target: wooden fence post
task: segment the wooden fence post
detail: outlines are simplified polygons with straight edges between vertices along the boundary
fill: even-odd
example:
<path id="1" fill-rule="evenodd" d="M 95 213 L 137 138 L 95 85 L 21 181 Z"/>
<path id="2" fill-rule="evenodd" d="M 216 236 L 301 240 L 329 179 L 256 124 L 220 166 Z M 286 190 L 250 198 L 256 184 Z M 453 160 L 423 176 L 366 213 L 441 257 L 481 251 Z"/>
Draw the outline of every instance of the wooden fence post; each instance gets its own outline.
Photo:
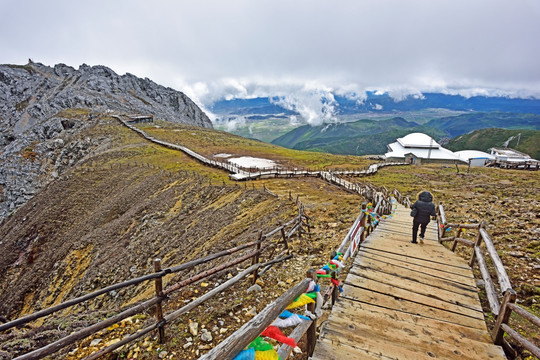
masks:
<path id="1" fill-rule="evenodd" d="M 287 255 L 289 255 L 289 249 L 287 239 L 284 228 L 283 223 L 283 221 L 280 221 L 281 229 L 281 233 L 283 240 L 284 245 L 287 250 Z"/>
<path id="2" fill-rule="evenodd" d="M 311 324 L 307 331 L 307 340 L 306 351 L 308 356 L 311 356 L 313 354 L 317 339 L 316 340 L 316 335 L 317 319 L 314 319 Z M 317 281 L 316 273 L 316 269 L 311 269 L 307 271 L 307 277 L 313 279 L 311 280 Z M 315 303 L 309 303 L 307 306 L 307 310 L 314 313 L 315 307 Z"/>
<path id="3" fill-rule="evenodd" d="M 256 250 L 259 252 L 253 257 L 252 261 L 252 265 L 259 263 L 260 254 L 261 244 L 263 240 L 262 231 L 261 229 L 259 232 L 258 239 L 256 247 Z M 253 273 L 253 284 L 255 284 L 258 278 L 258 269 L 255 269 Z"/>
<path id="4" fill-rule="evenodd" d="M 371 216 L 369 215 L 369 211 L 367 212 L 366 213 L 368 225 L 367 223 L 367 235 L 369 236 L 372 230 L 371 220 Z"/>
<path id="5" fill-rule="evenodd" d="M 333 287 L 331 296 L 331 300 L 332 306 L 334 305 L 336 300 L 337 300 L 338 294 L 339 289 L 337 285 L 333 284 Z M 337 280 L 337 277 L 336 272 L 333 272 L 332 275 L 332 279 Z"/>
<path id="6" fill-rule="evenodd" d="M 155 278 L 155 291 L 157 297 L 163 297 L 162 281 L 162 277 Z M 159 324 L 163 319 L 163 315 L 162 304 L 161 299 L 156 305 L 156 319 Z M 158 326 L 159 339 L 159 343 L 165 343 L 165 332 L 164 325 Z M 154 259 L 154 272 L 161 272 L 161 259 L 157 258 L 159 259 Z"/>
<path id="7" fill-rule="evenodd" d="M 477 239 L 475 243 L 475 248 L 480 246 L 482 241 L 482 237 L 480 232 L 480 228 L 484 228 L 485 230 L 486 225 L 485 221 L 482 221 L 479 225 L 478 230 L 478 234 Z M 476 253 L 473 248 L 472 254 L 469 262 L 469 266 L 472 268 L 473 265 L 476 258 Z"/>
<path id="8" fill-rule="evenodd" d="M 515 303 L 517 295 L 513 289 L 508 289 L 504 294 L 498 317 L 495 325 L 492 331 L 492 337 L 494 344 L 499 345 L 503 345 L 503 338 L 504 332 L 501 328 L 501 324 L 507 324 L 510 317 L 512 311 L 508 304 L 511 303 Z"/>
<path id="9" fill-rule="evenodd" d="M 453 252 L 455 252 L 456 247 L 458 242 L 455 240 L 454 239 L 451 250 Z M 463 229 L 459 228 L 457 233 L 456 238 L 459 238 L 461 236 L 462 230 Z"/>
<path id="10" fill-rule="evenodd" d="M 302 218 L 306 219 L 305 220 L 305 224 L 307 228 L 308 237 L 309 239 L 313 238 L 311 236 L 311 227 L 309 223 L 309 218 L 304 216 Z"/>
<path id="11" fill-rule="evenodd" d="M 365 213 L 367 205 L 365 204 L 367 203 L 363 203 L 362 206 L 362 217 L 360 222 L 360 226 L 363 227 L 360 239 L 360 242 L 364 242 L 365 241 L 366 233 L 365 224 L 366 226 L 366 213 Z"/>

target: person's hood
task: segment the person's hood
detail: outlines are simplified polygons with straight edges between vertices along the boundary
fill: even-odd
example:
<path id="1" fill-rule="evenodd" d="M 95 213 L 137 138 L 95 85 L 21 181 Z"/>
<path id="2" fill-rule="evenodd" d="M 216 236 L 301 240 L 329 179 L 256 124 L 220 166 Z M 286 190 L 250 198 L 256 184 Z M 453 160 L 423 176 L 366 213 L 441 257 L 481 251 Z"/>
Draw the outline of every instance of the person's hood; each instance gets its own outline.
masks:
<path id="1" fill-rule="evenodd" d="M 427 191 L 422 191 L 424 192 L 420 193 L 419 198 L 420 201 L 428 202 L 432 202 L 433 198 L 431 193 Z"/>

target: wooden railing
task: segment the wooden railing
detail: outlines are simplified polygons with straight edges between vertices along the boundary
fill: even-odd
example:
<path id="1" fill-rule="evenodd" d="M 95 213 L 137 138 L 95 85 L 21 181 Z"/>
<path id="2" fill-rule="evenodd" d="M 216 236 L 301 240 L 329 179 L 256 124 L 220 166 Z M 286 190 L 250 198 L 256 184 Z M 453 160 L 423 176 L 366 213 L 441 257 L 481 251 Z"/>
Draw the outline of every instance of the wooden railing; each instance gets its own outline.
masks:
<path id="1" fill-rule="evenodd" d="M 306 291 L 309 284 L 313 281 L 318 282 L 316 270 L 310 269 L 307 273 L 307 277 L 270 304 L 266 308 L 238 330 L 207 353 L 199 358 L 199 360 L 211 360 L 215 359 L 225 360 L 232 359 L 273 323 L 292 301 Z M 342 253 L 342 261 L 345 266 L 347 259 L 355 256 L 359 248 L 359 244 L 365 240 L 377 225 L 379 221 L 372 221 L 375 217 L 374 213 L 380 209 L 384 215 L 389 215 L 393 209 L 392 199 L 388 196 L 389 192 L 385 188 L 378 191 L 373 191 L 371 200 L 379 199 L 375 208 L 369 209 L 366 203 L 362 204 L 362 210 L 353 224 L 337 250 L 330 255 L 330 260 Z M 316 319 L 303 321 L 293 329 L 289 335 L 297 344 L 304 335 L 307 335 L 305 352 L 310 356 L 313 352 L 316 341 Z M 338 276 L 345 268 L 338 268 L 330 272 L 330 282 L 322 295 L 324 304 L 329 301 L 334 304 L 339 295 L 339 283 Z M 293 349 L 290 345 L 282 344 L 277 352 L 280 360 L 288 359 Z M 313 314 L 316 305 L 312 303 L 307 305 L 307 310 Z M 376 190 L 371 186 L 363 186 L 364 190 Z M 339 186 L 350 186 L 340 181 Z"/>
<path id="2" fill-rule="evenodd" d="M 483 221 L 478 224 L 458 224 L 448 223 L 442 203 L 438 207 L 438 237 L 440 243 L 451 242 L 451 251 L 454 251 L 459 243 L 472 249 L 469 263 L 471 267 L 476 263 L 479 268 L 484 283 L 487 298 L 492 314 L 496 316 L 496 321 L 491 333 L 494 344 L 503 346 L 506 352 L 513 353 L 512 349 L 508 342 L 503 338 L 504 333 L 540 359 L 540 348 L 510 327 L 509 321 L 512 311 L 536 326 L 540 327 L 540 319 L 516 304 L 517 295 L 512 286 L 508 275 L 486 228 L 486 223 Z M 482 243 L 485 245 L 485 249 L 492 265 L 498 285 L 494 282 L 485 258 Z M 462 237 L 465 230 L 477 230 L 475 242 Z M 447 236 L 446 232 L 452 229 L 457 232 L 453 236 Z"/>
<path id="3" fill-rule="evenodd" d="M 303 207 L 297 198 L 299 215 L 265 234 L 260 231 L 257 240 L 178 265 L 162 269 L 160 259 L 154 260 L 154 272 L 147 275 L 115 284 L 57 305 L 0 325 L 1 332 L 46 316 L 97 297 L 111 291 L 139 284 L 154 279 L 156 295 L 107 319 L 75 332 L 50 344 L 15 358 L 17 360 L 40 359 L 129 317 L 147 310 L 151 307 L 155 307 L 156 319 L 155 323 L 115 343 L 88 356 L 85 360 L 96 359 L 152 331 L 157 329 L 160 343 L 165 342 L 165 325 L 233 285 L 241 281 L 247 276 L 252 275 L 253 284 L 257 279 L 260 268 L 264 273 L 276 263 L 289 259 L 293 256 L 288 254 L 288 250 L 265 262 L 260 262 L 260 255 L 267 250 L 275 250 L 278 244 L 283 244 L 284 248 L 288 248 L 287 242 L 293 234 L 308 232 L 302 228 L 307 225 L 309 231 L 309 217 L 304 214 Z M 181 308 L 163 316 L 162 302 L 168 299 L 168 295 L 186 286 L 241 263 L 252 258 L 252 265 L 235 276 L 207 293 Z M 256 248 L 237 258 L 204 271 L 167 287 L 163 289 L 163 277 L 170 274 L 177 273 L 220 258 L 231 255 L 247 248 Z M 275 234 L 282 237 L 276 241 L 270 241 Z"/>
<path id="4" fill-rule="evenodd" d="M 276 167 L 265 169 L 253 168 L 247 168 L 234 165 L 228 162 L 210 159 L 184 146 L 174 144 L 160 140 L 149 135 L 141 129 L 133 125 L 128 121 L 124 120 L 122 116 L 112 115 L 115 118 L 122 124 L 147 140 L 165 147 L 176 150 L 181 151 L 205 165 L 229 171 L 231 180 L 252 180 L 269 178 L 312 177 L 319 177 L 328 180 L 336 176 L 368 176 L 377 173 L 379 168 L 387 166 L 410 165 L 405 162 L 388 162 L 372 164 L 362 169 L 328 170 L 317 170 L 301 168 L 286 168 Z"/>
<path id="5" fill-rule="evenodd" d="M 396 199 L 398 202 L 406 207 L 410 208 L 411 206 L 411 202 L 408 196 L 404 196 L 396 189 L 395 188 L 393 194 Z"/>

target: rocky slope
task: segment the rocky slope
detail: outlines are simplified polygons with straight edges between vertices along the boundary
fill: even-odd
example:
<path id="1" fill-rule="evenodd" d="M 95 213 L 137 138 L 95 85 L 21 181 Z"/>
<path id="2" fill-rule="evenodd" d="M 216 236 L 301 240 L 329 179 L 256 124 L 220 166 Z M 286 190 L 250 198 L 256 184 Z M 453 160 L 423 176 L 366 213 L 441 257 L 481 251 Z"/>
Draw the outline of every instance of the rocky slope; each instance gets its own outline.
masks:
<path id="1" fill-rule="evenodd" d="M 114 112 L 148 114 L 173 122 L 211 128 L 212 124 L 206 115 L 184 93 L 156 84 L 148 79 L 142 79 L 130 74 L 120 76 L 107 67 L 82 65 L 77 69 L 61 64 L 51 67 L 31 62 L 26 65 L 0 65 L 0 220 L 4 218 L 25 203 L 50 180 L 56 178 L 67 167 L 71 166 L 97 148 L 105 138 L 91 139 L 81 139 L 76 136 L 82 129 L 96 125 L 103 114 Z"/>
<path id="2" fill-rule="evenodd" d="M 261 189 L 261 183 L 239 185 L 230 183 L 226 172 L 204 166 L 182 153 L 147 142 L 109 116 L 102 116 L 66 139 L 66 143 L 84 143 L 88 138 L 92 142 L 88 152 L 0 225 L 0 322 L 39 310 L 108 285 L 152 272 L 152 259 L 161 258 L 165 268 L 256 239 L 259 230 L 266 232 L 297 215 L 297 205 L 288 199 L 290 190 L 294 199 L 298 194 L 313 218 L 312 238 L 293 238 L 288 247 L 296 257 L 264 274 L 261 292 L 247 294 L 250 282 L 243 283 L 193 311 L 168 328 L 167 358 L 193 359 L 228 336 L 252 316 L 252 311 L 260 311 L 273 299 L 304 277 L 305 271 L 326 261 L 327 254 L 340 243 L 358 213 L 360 199 L 318 179 L 277 179 L 283 188 L 278 198 Z M 152 296 L 154 290 L 152 281 L 138 286 L 111 292 L 65 313 L 0 334 L 0 359 L 15 357 L 96 322 L 134 303 Z M 117 338 L 134 331 L 152 321 L 151 312 L 136 316 L 118 327 L 118 331 L 113 327 L 57 354 L 53 358 L 80 359 Z M 175 310 L 235 274 L 251 262 L 248 261 L 172 295 L 164 312 Z M 166 354 L 152 339 L 143 339 L 118 356 L 125 357 L 132 351 L 137 359 L 153 359 Z M 169 132 L 208 143 L 210 135 L 231 137 L 208 129 L 179 126 Z M 164 287 L 226 261 L 219 259 L 166 278 Z M 207 341 L 188 332 L 188 318 L 212 332 L 213 340 Z M 266 252 L 262 260 L 281 253 L 284 249 L 280 244 L 274 253 Z M 277 182 L 271 189 L 279 190 Z"/>

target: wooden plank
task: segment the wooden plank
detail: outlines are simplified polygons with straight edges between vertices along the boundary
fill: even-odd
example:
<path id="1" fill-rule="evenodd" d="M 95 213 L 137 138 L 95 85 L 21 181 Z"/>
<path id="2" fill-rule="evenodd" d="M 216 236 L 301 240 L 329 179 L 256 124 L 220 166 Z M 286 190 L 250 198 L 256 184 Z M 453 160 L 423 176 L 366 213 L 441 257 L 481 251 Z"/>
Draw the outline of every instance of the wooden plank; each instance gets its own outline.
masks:
<path id="1" fill-rule="evenodd" d="M 377 242 L 380 240 L 392 240 L 401 243 L 406 243 L 412 241 L 412 231 L 404 229 L 403 226 L 400 226 L 395 228 L 384 227 L 378 228 L 376 233 L 370 238 L 368 242 Z M 425 238 L 426 243 L 435 246 L 430 250 L 436 249 L 445 250 L 445 248 L 439 244 L 434 233 L 430 236 L 431 235 L 429 231 L 426 231 Z"/>
<path id="2" fill-rule="evenodd" d="M 353 285 L 345 286 L 342 296 L 352 298 L 356 297 L 363 292 L 374 292 L 393 297 L 403 301 L 407 301 L 433 308 L 451 312 L 484 321 L 483 311 L 471 309 L 467 307 L 437 298 L 434 294 L 422 294 L 430 288 L 419 284 L 418 287 L 419 290 L 410 290 L 401 288 L 396 285 L 387 284 L 366 278 L 356 277 L 356 281 Z"/>
<path id="3" fill-rule="evenodd" d="M 297 326 L 293 330 L 288 336 L 289 337 L 294 339 L 297 344 L 303 336 L 311 325 L 313 321 L 304 321 Z M 277 352 L 280 359 L 287 359 L 293 350 L 293 349 L 290 345 L 282 344 L 279 348 Z"/>
<path id="4" fill-rule="evenodd" d="M 475 344 L 469 343 L 450 343 L 448 338 L 434 337 L 423 332 L 421 328 L 412 329 L 408 328 L 400 329 L 391 326 L 386 328 L 378 327 L 379 323 L 375 322 L 367 325 L 363 322 L 355 322 L 347 321 L 339 322 L 335 321 L 326 323 L 321 330 L 321 337 L 324 339 L 373 352 L 379 352 L 385 356 L 398 358 L 406 353 L 408 359 L 437 358 L 441 359 L 474 360 L 481 358 L 505 359 L 504 353 L 501 348 L 492 344 L 482 343 Z"/>
<path id="5" fill-rule="evenodd" d="M 464 278 L 458 274 L 453 273 L 423 266 L 417 266 L 404 262 L 395 261 L 370 254 L 365 254 L 362 258 L 353 263 L 352 270 L 360 273 L 364 271 L 378 271 L 385 274 L 394 275 L 398 274 L 403 277 L 417 280 L 444 289 L 452 291 L 458 290 L 462 293 L 470 293 L 475 299 L 478 290 L 471 282 L 469 278 Z"/>
<path id="6" fill-rule="evenodd" d="M 457 292 L 449 291 L 420 281 L 410 280 L 397 275 L 393 276 L 388 274 L 382 275 L 378 272 L 372 272 L 363 271 L 360 276 L 353 272 L 350 272 L 346 280 L 345 285 L 352 283 L 356 286 L 367 287 L 370 281 L 376 281 L 382 284 L 398 288 L 407 291 L 420 294 L 453 304 L 457 306 L 465 307 L 476 311 L 482 313 L 483 310 L 479 302 L 478 296 L 470 296 L 470 293 L 463 295 Z"/>
<path id="7" fill-rule="evenodd" d="M 363 262 L 369 260 L 378 261 L 408 268 L 415 271 L 435 274 L 435 275 L 447 278 L 451 276 L 457 281 L 461 283 L 467 284 L 472 287 L 476 288 L 475 282 L 470 268 L 469 270 L 436 261 L 431 261 L 415 257 L 407 256 L 391 253 L 387 253 L 370 249 L 360 248 L 359 252 L 353 264 L 362 266 Z"/>
<path id="8" fill-rule="evenodd" d="M 310 360 L 370 360 L 374 359 L 395 360 L 399 360 L 396 358 L 392 358 L 388 357 L 361 349 L 346 345 L 334 343 L 328 340 L 320 339 L 317 344 L 315 351 Z"/>
<path id="9" fill-rule="evenodd" d="M 481 329 L 466 327 L 461 325 L 427 317 L 417 314 L 412 314 L 386 308 L 371 304 L 361 303 L 345 298 L 340 298 L 336 303 L 329 318 L 334 320 L 333 316 L 343 316 L 344 313 L 346 317 L 358 319 L 362 319 L 362 322 L 366 322 L 373 321 L 374 318 L 385 319 L 388 321 L 392 321 L 403 326 L 416 326 L 421 328 L 430 333 L 439 334 L 450 334 L 461 339 L 470 341 L 492 343 L 491 335 L 489 335 L 485 326 Z"/>
<path id="10" fill-rule="evenodd" d="M 375 304 L 379 306 L 412 314 L 420 315 L 431 318 L 459 324 L 466 326 L 482 329 L 485 328 L 484 320 L 476 317 L 465 316 L 457 312 L 452 312 L 447 309 L 430 306 L 426 299 L 420 299 L 413 298 L 409 299 L 382 293 L 370 291 L 366 289 L 360 289 L 350 286 L 346 288 L 341 296 L 346 298 L 364 303 Z"/>
<path id="11" fill-rule="evenodd" d="M 393 257 L 397 259 L 402 259 L 406 257 L 412 258 L 409 260 L 414 260 L 421 264 L 432 263 L 436 263 L 446 267 L 459 268 L 465 271 L 461 273 L 470 275 L 470 267 L 464 259 L 458 257 L 449 250 L 438 244 L 433 247 L 428 244 L 413 244 L 409 241 L 401 243 L 397 243 L 396 241 L 389 241 L 381 240 L 375 243 L 365 242 L 361 245 L 366 251 L 370 251 L 376 253 L 383 253 L 387 256 Z"/>
<path id="12" fill-rule="evenodd" d="M 400 241 L 388 238 L 383 239 L 381 238 L 376 241 L 367 241 L 361 246 L 370 249 L 389 252 L 400 255 L 426 259 L 425 261 L 429 260 L 464 268 L 465 269 L 470 269 L 467 262 L 439 244 L 432 245 L 428 243 L 422 244 L 414 244 L 409 241 Z"/>

